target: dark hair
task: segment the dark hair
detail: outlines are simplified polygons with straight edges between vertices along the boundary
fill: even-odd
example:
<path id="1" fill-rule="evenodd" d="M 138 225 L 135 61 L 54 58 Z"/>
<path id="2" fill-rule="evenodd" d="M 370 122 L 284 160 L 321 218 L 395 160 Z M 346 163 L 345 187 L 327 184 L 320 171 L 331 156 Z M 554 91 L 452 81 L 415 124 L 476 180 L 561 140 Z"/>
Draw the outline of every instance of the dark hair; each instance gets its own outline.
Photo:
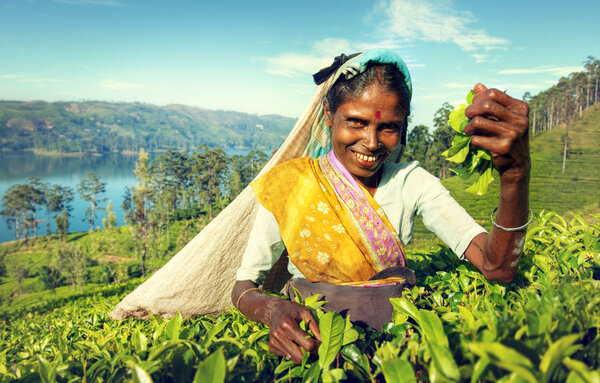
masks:
<path id="1" fill-rule="evenodd" d="M 405 77 L 394 64 L 375 64 L 370 66 L 364 72 L 347 80 L 342 74 L 328 91 L 326 97 L 330 112 L 335 113 L 340 105 L 346 101 L 360 97 L 362 91 L 369 86 L 377 82 L 387 91 L 396 94 L 398 98 L 398 108 L 405 113 L 407 118 L 410 113 L 410 92 L 405 81 Z"/>
<path id="2" fill-rule="evenodd" d="M 370 66 L 362 73 L 347 80 L 342 74 L 327 92 L 326 97 L 329 109 L 331 113 L 335 113 L 340 105 L 346 101 L 360 97 L 362 91 L 377 81 L 386 91 L 396 94 L 398 98 L 398 107 L 405 115 L 401 137 L 401 144 L 406 146 L 408 119 L 410 112 L 410 92 L 406 83 L 405 77 L 394 64 L 375 64 Z"/>

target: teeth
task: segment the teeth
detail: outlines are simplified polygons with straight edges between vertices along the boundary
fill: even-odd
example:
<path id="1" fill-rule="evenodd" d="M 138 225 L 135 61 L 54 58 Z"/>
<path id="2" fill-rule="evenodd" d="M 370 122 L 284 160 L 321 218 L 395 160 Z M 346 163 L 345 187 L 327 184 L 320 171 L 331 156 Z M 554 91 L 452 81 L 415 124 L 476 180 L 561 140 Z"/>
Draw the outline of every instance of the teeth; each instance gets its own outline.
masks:
<path id="1" fill-rule="evenodd" d="M 366 162 L 374 162 L 376 161 L 376 157 L 372 156 L 368 156 L 360 153 L 354 152 L 355 156 L 360 159 Z"/>

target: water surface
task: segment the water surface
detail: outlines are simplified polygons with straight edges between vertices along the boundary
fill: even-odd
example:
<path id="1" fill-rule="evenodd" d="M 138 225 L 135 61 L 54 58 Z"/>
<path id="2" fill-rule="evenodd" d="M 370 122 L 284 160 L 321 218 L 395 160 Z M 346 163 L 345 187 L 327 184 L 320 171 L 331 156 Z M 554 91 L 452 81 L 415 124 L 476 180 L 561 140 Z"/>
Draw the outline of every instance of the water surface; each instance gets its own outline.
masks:
<path id="1" fill-rule="evenodd" d="M 106 186 L 106 192 L 100 196 L 112 201 L 117 218 L 117 225 L 124 225 L 123 213 L 121 206 L 125 189 L 134 185 L 136 181 L 133 171 L 137 160 L 137 156 L 117 154 L 109 154 L 101 156 L 67 157 L 37 156 L 30 152 L 0 152 L 0 197 L 11 185 L 25 183 L 29 177 L 39 177 L 43 183 L 57 184 L 71 187 L 75 195 L 72 203 L 72 207 L 69 230 L 73 232 L 90 230 L 90 225 L 82 221 L 89 203 L 81 199 L 77 193 L 77 184 L 90 172 L 94 172 Z M 14 240 L 14 230 L 8 228 L 4 220 L 0 218 L 0 242 Z M 236 149 L 229 149 L 224 151 L 228 155 L 238 154 L 243 155 L 247 154 L 250 150 Z M 102 219 L 105 215 L 104 211 L 99 211 L 97 215 L 96 226 L 102 226 Z M 38 235 L 46 234 L 46 221 L 38 226 Z M 38 219 L 48 219 L 44 208 L 38 214 Z M 54 223 L 52 219 L 52 232 L 55 232 Z"/>

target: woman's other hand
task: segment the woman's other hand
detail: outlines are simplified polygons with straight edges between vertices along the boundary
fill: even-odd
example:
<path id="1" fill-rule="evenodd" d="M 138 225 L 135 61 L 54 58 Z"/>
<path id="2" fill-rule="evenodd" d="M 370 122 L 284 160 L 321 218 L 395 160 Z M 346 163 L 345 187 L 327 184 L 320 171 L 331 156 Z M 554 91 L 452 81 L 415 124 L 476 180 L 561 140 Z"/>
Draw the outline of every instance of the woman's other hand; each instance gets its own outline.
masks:
<path id="1" fill-rule="evenodd" d="M 256 289 L 256 285 L 251 281 L 236 281 L 232 293 L 232 301 L 236 303 L 240 311 L 250 319 L 266 324 L 270 329 L 269 350 L 273 353 L 290 359 L 299 364 L 303 357 L 303 349 L 309 352 L 316 352 L 321 338 L 318 325 L 309 309 L 297 303 L 280 298 L 263 294 Z M 301 329 L 299 323 L 304 321 L 315 338 L 313 338 Z"/>
<path id="2" fill-rule="evenodd" d="M 303 349 L 311 353 L 316 352 L 321 339 L 318 325 L 309 309 L 295 302 L 292 302 L 278 298 L 278 300 L 271 305 L 269 322 L 270 332 L 269 349 L 272 353 L 283 356 L 288 357 L 298 364 L 302 362 L 303 356 Z M 304 321 L 317 340 L 311 337 L 298 326 L 301 321 Z"/>
<path id="3" fill-rule="evenodd" d="M 494 166 L 500 174 L 502 180 L 510 182 L 518 182 L 529 176 L 530 164 L 528 134 L 529 121 L 528 119 L 529 107 L 527 103 L 513 98 L 498 89 L 487 89 L 482 83 L 474 86 L 475 95 L 472 105 L 467 108 L 465 112 L 470 121 L 464 130 L 464 134 L 472 136 L 471 144 L 491 151 Z"/>

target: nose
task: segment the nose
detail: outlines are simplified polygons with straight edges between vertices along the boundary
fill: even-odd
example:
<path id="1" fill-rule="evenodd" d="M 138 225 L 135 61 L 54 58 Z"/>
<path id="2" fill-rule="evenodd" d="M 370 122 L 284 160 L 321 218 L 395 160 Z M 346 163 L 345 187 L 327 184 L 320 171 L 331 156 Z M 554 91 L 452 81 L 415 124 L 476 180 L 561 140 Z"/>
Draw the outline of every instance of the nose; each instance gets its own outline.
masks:
<path id="1" fill-rule="evenodd" d="M 364 131 L 363 144 L 365 148 L 371 151 L 375 151 L 380 145 L 378 137 L 378 133 L 376 128 L 367 127 Z"/>

